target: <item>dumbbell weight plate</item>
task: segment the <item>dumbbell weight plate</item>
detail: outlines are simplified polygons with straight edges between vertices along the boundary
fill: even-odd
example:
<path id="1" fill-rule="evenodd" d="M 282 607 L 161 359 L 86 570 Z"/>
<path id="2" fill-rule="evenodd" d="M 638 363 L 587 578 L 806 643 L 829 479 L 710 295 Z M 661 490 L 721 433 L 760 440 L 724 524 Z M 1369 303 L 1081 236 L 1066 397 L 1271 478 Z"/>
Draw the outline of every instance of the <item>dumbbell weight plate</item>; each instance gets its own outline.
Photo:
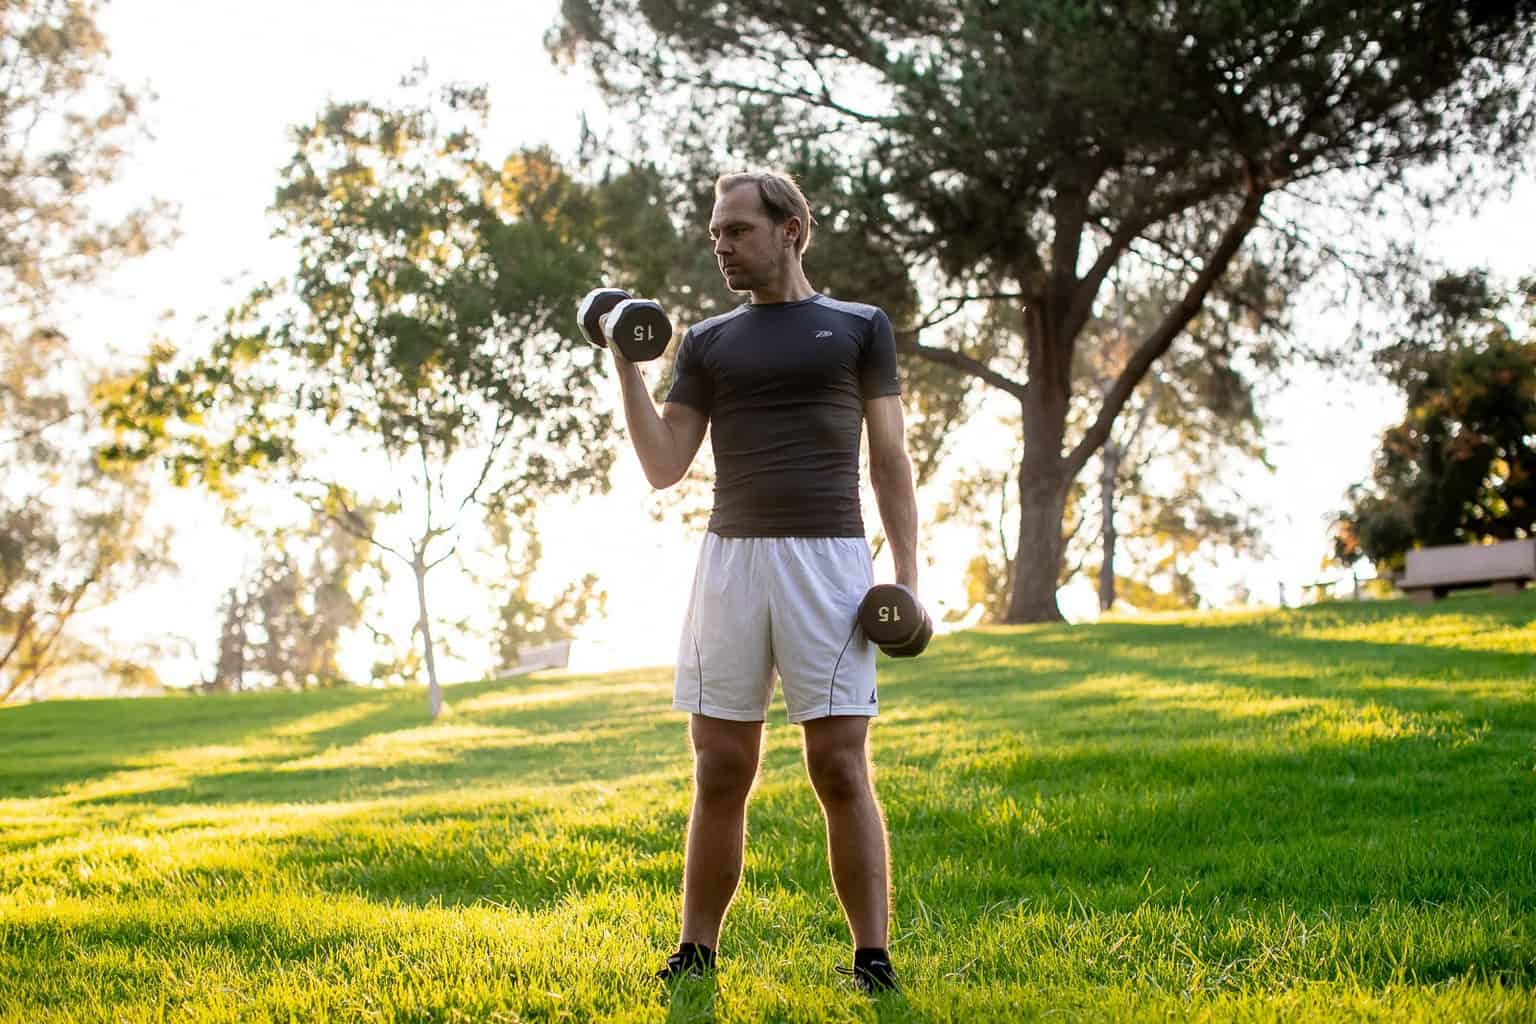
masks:
<path id="1" fill-rule="evenodd" d="M 589 292 L 580 303 L 578 309 L 578 321 L 583 335 L 589 343 L 597 347 L 606 348 L 607 342 L 603 334 L 601 320 L 622 302 L 630 298 L 630 294 L 620 289 L 603 287 Z"/>
<path id="2" fill-rule="evenodd" d="M 879 584 L 870 588 L 861 603 L 858 613 L 858 620 L 868 638 L 882 648 L 903 645 L 914 639 L 922 627 L 926 616 L 915 595 L 907 587 L 896 584 Z"/>
<path id="3" fill-rule="evenodd" d="M 900 644 L 882 646 L 882 651 L 890 657 L 914 657 L 923 653 L 931 640 L 934 628 L 931 617 L 924 609 L 922 624 L 913 636 L 904 643 Z"/>
<path id="4" fill-rule="evenodd" d="M 627 299 L 617 304 L 607 318 L 607 335 L 626 358 L 633 362 L 641 362 L 656 359 L 665 351 L 672 335 L 672 326 L 660 304 L 651 300 Z"/>

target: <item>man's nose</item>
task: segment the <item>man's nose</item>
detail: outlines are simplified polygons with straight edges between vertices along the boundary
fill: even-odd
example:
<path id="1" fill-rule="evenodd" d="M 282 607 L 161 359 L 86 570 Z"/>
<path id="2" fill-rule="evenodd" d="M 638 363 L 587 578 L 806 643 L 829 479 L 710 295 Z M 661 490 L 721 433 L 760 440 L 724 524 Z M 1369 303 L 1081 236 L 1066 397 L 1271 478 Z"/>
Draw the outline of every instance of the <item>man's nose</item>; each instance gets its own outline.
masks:
<path id="1" fill-rule="evenodd" d="M 724 236 L 720 236 L 714 243 L 713 250 L 716 255 L 722 255 L 729 251 L 729 247 Z"/>

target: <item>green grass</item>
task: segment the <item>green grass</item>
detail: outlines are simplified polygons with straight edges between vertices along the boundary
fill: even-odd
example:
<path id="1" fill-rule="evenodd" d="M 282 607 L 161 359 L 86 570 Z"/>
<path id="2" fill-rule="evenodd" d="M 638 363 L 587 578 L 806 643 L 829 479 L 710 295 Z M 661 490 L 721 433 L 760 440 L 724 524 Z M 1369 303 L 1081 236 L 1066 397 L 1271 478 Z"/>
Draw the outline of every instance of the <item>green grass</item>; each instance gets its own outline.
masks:
<path id="1" fill-rule="evenodd" d="M 451 716 L 428 725 L 421 692 L 346 691 L 43 704 L 0 710 L 0 1021 L 51 1021 L 1014 1020 L 1536 1020 L 1536 596 L 1457 598 L 1428 610 L 1396 603 L 1323 605 L 1299 611 L 977 631 L 940 639 L 921 660 L 882 663 L 882 714 L 872 736 L 879 788 L 892 834 L 895 953 L 906 994 L 869 1001 L 831 969 L 848 958 L 846 929 L 830 888 L 820 816 L 800 763 L 800 734 L 775 710 L 751 810 L 746 880 L 727 923 L 719 982 L 666 992 L 645 981 L 674 942 L 689 773 L 684 716 L 669 711 L 667 671 L 491 682 L 450 689 Z"/>

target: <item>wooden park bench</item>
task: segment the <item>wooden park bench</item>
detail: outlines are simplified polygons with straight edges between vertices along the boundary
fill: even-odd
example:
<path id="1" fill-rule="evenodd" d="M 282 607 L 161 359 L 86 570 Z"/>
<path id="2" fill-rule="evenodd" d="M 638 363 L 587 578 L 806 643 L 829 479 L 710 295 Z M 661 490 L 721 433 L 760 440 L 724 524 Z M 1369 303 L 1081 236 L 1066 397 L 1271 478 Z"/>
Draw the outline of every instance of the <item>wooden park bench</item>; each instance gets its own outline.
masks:
<path id="1" fill-rule="evenodd" d="M 1450 590 L 1491 585 L 1495 592 L 1518 592 L 1529 581 L 1536 580 L 1536 540 L 1520 540 L 1486 544 L 1468 544 L 1430 547 L 1408 552 L 1405 573 L 1395 581 L 1399 589 L 1416 600 L 1431 601 L 1444 597 Z"/>
<path id="2" fill-rule="evenodd" d="M 571 640 L 563 640 L 537 646 L 518 648 L 518 660 L 516 664 L 503 667 L 495 674 L 499 677 L 517 675 L 543 669 L 563 669 L 568 667 L 572 644 Z"/>

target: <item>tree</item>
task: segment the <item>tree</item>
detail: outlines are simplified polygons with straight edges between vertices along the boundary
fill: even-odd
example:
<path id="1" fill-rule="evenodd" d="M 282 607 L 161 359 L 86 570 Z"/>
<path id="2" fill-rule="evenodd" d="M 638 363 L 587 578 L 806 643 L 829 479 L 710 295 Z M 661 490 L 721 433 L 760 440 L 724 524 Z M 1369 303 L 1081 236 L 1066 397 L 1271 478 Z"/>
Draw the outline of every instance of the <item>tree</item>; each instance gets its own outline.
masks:
<path id="1" fill-rule="evenodd" d="M 1235 461 L 1262 460 L 1257 423 L 1247 402 L 1232 405 L 1190 384 L 1212 384 L 1209 364 L 1201 372 L 1169 373 L 1144 382 L 1111 441 L 1100 451 L 1097 469 L 1076 482 L 1064 505 L 1064 534 L 1066 551 L 1057 585 L 1062 587 L 1085 572 L 1097 575 L 1101 611 L 1108 611 L 1122 603 L 1140 611 L 1198 607 L 1204 599 L 1196 585 L 1194 571 L 1222 556 L 1263 550 L 1256 512 L 1226 481 Z M 1007 464 L 984 458 L 966 467 L 952 482 L 950 494 L 936 509 L 935 524 L 954 523 L 976 530 L 977 551 L 965 568 L 966 610 L 981 606 L 983 622 L 1005 622 L 1015 553 L 1006 525 L 1015 512 Z M 1191 357 L 1194 345 L 1176 345 L 1170 356 L 1174 366 Z M 1003 455 L 1016 465 L 1018 450 Z M 1017 424 L 1003 424 L 1002 431 L 1017 431 Z"/>
<path id="2" fill-rule="evenodd" d="M 1058 587 L 1089 571 L 1097 573 L 1100 611 L 1109 611 L 1120 601 L 1140 610 L 1196 607 L 1202 600 L 1192 572 L 1222 555 L 1262 551 L 1257 511 L 1227 481 L 1237 463 L 1266 465 L 1253 378 L 1275 368 L 1253 360 L 1279 358 L 1269 347 L 1243 336 L 1259 326 L 1243 317 L 1215 317 L 1206 312 L 1198 316 L 1132 396 L 1110 436 L 1066 500 L 1063 531 L 1066 547 Z M 983 458 L 955 478 L 948 499 L 939 505 L 937 520 L 967 524 L 978 530 L 979 548 L 966 570 L 967 608 L 982 606 L 984 621 L 1002 621 L 1006 614 L 1014 552 L 1005 528 L 1010 512 L 1007 465 Z M 1118 281 L 1104 312 L 1085 327 L 1085 343 L 1077 350 L 1069 427 L 1082 429 L 1149 321 L 1160 318 L 1168 300 L 1154 279 L 1133 290 Z M 988 336 L 1010 329 L 1006 318 L 990 324 Z M 1016 433 L 1018 424 L 1008 423 L 1002 429 Z M 1017 450 L 1006 461 L 1017 463 Z"/>
<path id="3" fill-rule="evenodd" d="M 374 551 L 358 532 L 341 527 L 334 518 L 316 514 L 305 529 L 280 529 L 263 535 L 258 565 L 227 592 L 222 609 L 218 652 L 210 688 L 238 691 L 246 687 L 248 676 L 254 674 L 261 683 L 295 689 L 338 684 L 346 679 L 337 659 L 344 634 L 361 623 L 370 593 L 366 587 L 356 592 L 356 577 L 374 566 Z"/>
<path id="4" fill-rule="evenodd" d="M 71 630 L 76 623 L 169 566 L 168 537 L 151 524 L 149 484 L 142 474 L 102 469 L 91 457 L 88 441 L 95 427 L 84 392 L 91 381 L 59 332 L 39 328 L 20 336 L 0 328 L 0 528 L 0 702 L 25 692 L 40 693 L 51 673 L 80 664 L 110 665 L 112 658 Z"/>
<path id="5" fill-rule="evenodd" d="M 1105 613 L 1114 607 L 1122 585 L 1129 583 L 1134 608 L 1194 607 L 1198 598 L 1190 570 L 1196 561 L 1215 552 L 1256 552 L 1261 548 L 1254 509 L 1225 483 L 1236 461 L 1263 463 L 1262 428 L 1250 375 L 1232 359 L 1242 331 L 1255 331 L 1260 325 L 1204 314 L 1197 316 L 1134 393 L 1097 454 L 1099 566 L 1099 607 Z M 1130 297 L 1119 292 L 1106 314 L 1085 328 L 1086 343 L 1078 350 L 1077 391 L 1089 399 L 1074 412 L 1084 418 L 1093 415 L 1092 401 L 1108 394 L 1137 340 L 1158 320 L 1171 299 L 1155 287 Z M 1115 567 L 1122 534 L 1133 542 L 1130 560 L 1140 579 L 1120 581 Z M 1166 576 L 1172 600 L 1149 585 L 1154 576 Z M 1249 344 L 1248 356 L 1274 357 L 1264 345 Z M 1085 502 L 1084 518 L 1092 518 L 1091 504 Z"/>
<path id="6" fill-rule="evenodd" d="M 1414 307 L 1406 336 L 1378 357 L 1389 378 L 1406 392 L 1404 420 L 1384 432 L 1370 484 L 1351 488 L 1349 509 L 1335 523 L 1335 557 L 1349 565 L 1364 557 L 1382 566 L 1401 566 L 1404 554 L 1415 547 L 1536 537 L 1536 277 L 1510 292 L 1500 288 L 1482 271 L 1441 276 Z"/>
<path id="7" fill-rule="evenodd" d="M 118 176 L 129 146 L 141 133 L 141 99 L 106 74 L 106 42 L 96 23 L 97 4 L 61 1 L 18 0 L 0 6 L 0 481 L 0 699 L 43 692 L 52 673 L 87 663 L 114 674 L 125 668 L 86 639 L 77 628 L 87 616 L 168 565 L 166 538 L 150 525 L 148 480 L 122 469 L 106 471 L 91 458 L 90 440 L 98 425 L 89 401 L 91 388 L 109 373 L 74 354 L 52 311 L 77 289 L 167 238 L 169 223 L 164 204 L 152 203 L 112 219 L 99 216 L 98 197 Z"/>
<path id="8" fill-rule="evenodd" d="M 229 315 L 210 351 L 181 361 L 169 345 L 156 348 L 143 372 L 111 404 L 119 439 L 106 453 L 117 460 L 162 456 L 178 478 L 228 493 L 235 474 L 282 482 L 336 524 L 411 569 L 433 716 L 440 707 L 427 574 L 452 556 L 482 508 L 522 518 L 547 495 L 603 489 L 612 457 L 608 416 L 590 411 L 600 365 L 577 331 L 573 310 L 599 271 L 588 197 L 545 150 L 523 150 L 495 162 L 481 155 L 477 133 L 487 114 L 484 89 L 449 86 L 429 94 L 421 76 L 412 76 L 400 106 L 337 102 L 294 132 L 296 150 L 276 193 L 277 232 L 296 248 L 294 277 L 262 286 Z M 380 500 L 386 515 L 372 521 L 361 508 Z"/>
<path id="9" fill-rule="evenodd" d="M 534 598 L 534 578 L 542 560 L 542 547 L 537 531 L 530 528 L 519 530 L 501 518 L 493 518 L 489 526 L 493 552 L 500 553 L 500 559 L 486 561 L 497 569 L 493 577 L 482 581 L 495 596 L 498 606 L 493 636 L 499 667 L 504 668 L 518 664 L 522 649 L 572 639 L 580 625 L 605 613 L 607 596 L 596 574 L 587 574 L 581 580 L 572 582 L 547 602 Z"/>
<path id="10" fill-rule="evenodd" d="M 109 220 L 94 215 L 91 199 L 117 178 L 130 145 L 142 132 L 142 98 L 106 74 L 107 44 L 95 20 L 100 4 L 76 0 L 9 0 L 0 10 L 0 296 L 36 314 L 65 287 L 90 282 L 122 260 L 138 256 L 167 238 L 166 205 L 156 202 Z"/>
<path id="11" fill-rule="evenodd" d="M 1014 479 L 1018 494 L 1017 559 L 1006 618 L 1012 622 L 1059 619 L 1054 593 L 1065 555 L 1064 510 L 1075 481 L 1105 442 L 1139 384 L 1202 308 L 1247 307 L 1255 298 L 1236 269 L 1244 255 L 1272 281 L 1259 295 L 1287 294 L 1316 260 L 1343 258 L 1336 222 L 1322 236 L 1314 210 L 1380 212 L 1390 195 L 1432 201 L 1522 161 L 1534 113 L 1524 74 L 1533 54 L 1533 4 L 1257 2 L 1088 4 L 1078 0 L 1032 3 L 971 0 L 747 0 L 727 5 L 708 0 L 565 0 L 550 48 L 586 61 L 615 102 L 624 102 L 658 145 L 741 153 L 743 138 L 754 137 L 778 160 L 811 150 L 835 160 L 862 217 L 934 287 L 938 312 L 1006 297 L 1022 326 L 1022 344 L 998 365 L 974 352 L 929 341 L 929 316 L 901 336 L 905 352 L 977 378 L 1018 403 L 1023 449 Z M 1075 354 L 1113 272 L 1132 280 L 1159 264 L 1177 275 L 1178 297 L 1140 338 L 1082 431 L 1069 432 Z"/>

